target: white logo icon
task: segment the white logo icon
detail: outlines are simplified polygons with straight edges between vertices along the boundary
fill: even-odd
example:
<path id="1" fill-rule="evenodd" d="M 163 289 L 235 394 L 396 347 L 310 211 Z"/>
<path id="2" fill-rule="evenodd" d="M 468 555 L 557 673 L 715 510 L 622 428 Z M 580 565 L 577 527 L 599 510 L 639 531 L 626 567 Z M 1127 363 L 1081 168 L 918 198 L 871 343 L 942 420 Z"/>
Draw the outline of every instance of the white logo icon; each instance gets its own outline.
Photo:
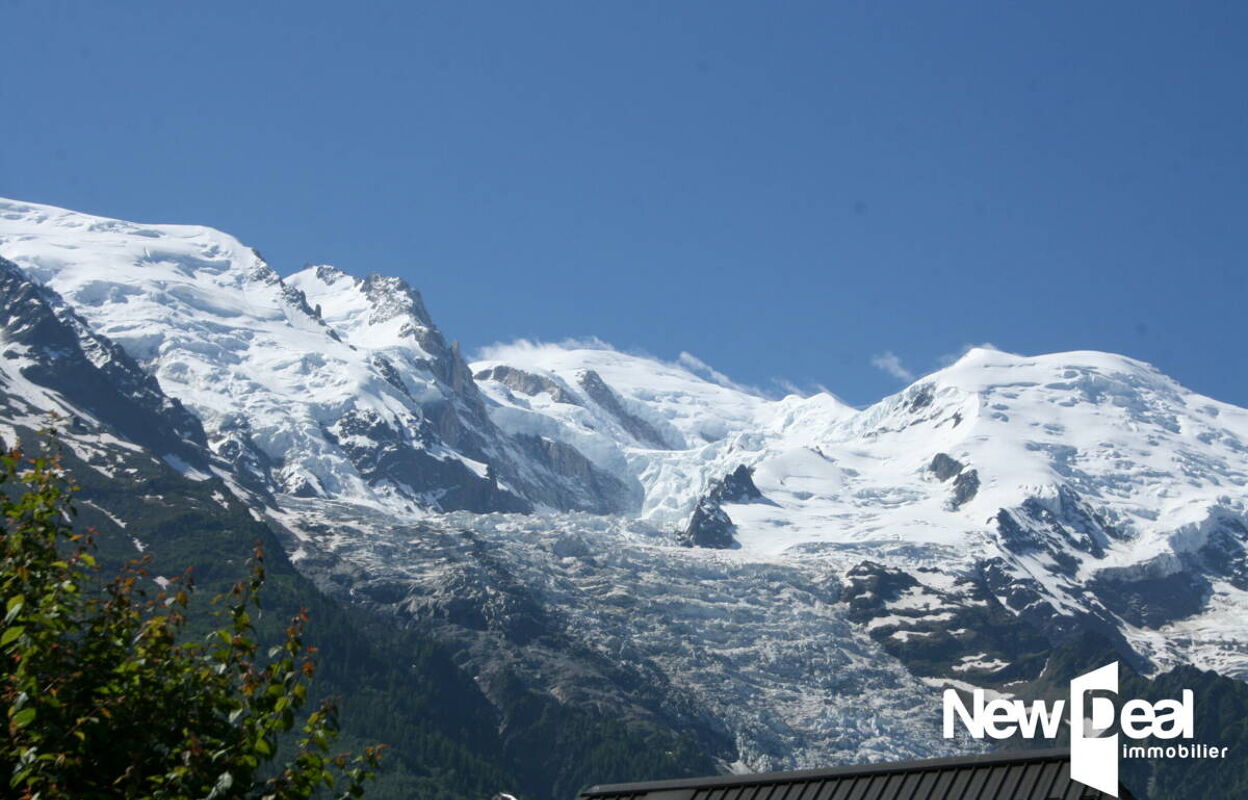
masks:
<path id="1" fill-rule="evenodd" d="M 1194 734 L 1194 699 L 1192 690 L 1182 690 L 1182 700 L 1166 699 L 1153 703 L 1139 699 L 1127 700 L 1117 714 L 1113 700 L 1103 693 L 1118 695 L 1118 661 L 1075 678 L 1070 685 L 1071 778 L 1114 797 L 1119 797 L 1119 733 L 1105 734 L 1117 723 L 1122 735 L 1135 740 L 1150 738 L 1166 740 L 1181 737 L 1191 739 Z M 987 702 L 983 688 L 973 690 L 971 708 L 967 708 L 957 690 L 947 688 L 944 693 L 943 733 L 946 739 L 955 737 L 955 720 L 959 719 L 972 738 L 1006 739 L 1017 734 L 1027 738 L 1057 738 L 1067 701 L 1058 700 L 1051 703 L 999 698 Z"/>

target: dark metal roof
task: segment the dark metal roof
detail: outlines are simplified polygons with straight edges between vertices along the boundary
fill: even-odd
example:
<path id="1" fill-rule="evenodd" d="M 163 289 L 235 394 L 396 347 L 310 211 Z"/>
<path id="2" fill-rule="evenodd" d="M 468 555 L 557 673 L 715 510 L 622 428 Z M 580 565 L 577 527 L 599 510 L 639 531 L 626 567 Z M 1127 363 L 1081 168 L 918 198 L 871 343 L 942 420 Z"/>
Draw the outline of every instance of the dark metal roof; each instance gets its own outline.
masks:
<path id="1" fill-rule="evenodd" d="M 1070 779 L 1069 750 L 1046 750 L 811 770 L 595 786 L 581 793 L 582 800 L 1099 800 L 1109 796 Z M 1119 797 L 1132 798 L 1124 788 Z"/>

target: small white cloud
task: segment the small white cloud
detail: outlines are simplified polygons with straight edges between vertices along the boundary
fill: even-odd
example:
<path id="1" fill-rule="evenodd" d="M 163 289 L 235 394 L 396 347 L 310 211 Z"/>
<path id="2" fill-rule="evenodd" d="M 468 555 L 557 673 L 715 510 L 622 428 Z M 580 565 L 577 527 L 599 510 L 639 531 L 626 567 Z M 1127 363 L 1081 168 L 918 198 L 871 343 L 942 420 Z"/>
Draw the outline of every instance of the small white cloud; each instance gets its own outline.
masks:
<path id="1" fill-rule="evenodd" d="M 556 343 L 521 338 L 510 342 L 500 342 L 480 347 L 472 356 L 472 361 L 500 361 L 505 362 L 515 357 L 546 351 L 559 351 L 573 349 L 586 349 L 610 351 L 616 350 L 611 344 L 595 337 L 586 338 L 568 338 Z"/>
<path id="2" fill-rule="evenodd" d="M 680 366 L 698 376 L 725 387 L 749 393 L 758 394 L 758 390 L 738 383 L 732 380 L 726 375 L 716 370 L 708 364 L 690 353 L 682 350 L 675 363 Z"/>
<path id="3" fill-rule="evenodd" d="M 682 351 L 675 361 L 669 361 L 639 349 L 622 350 L 596 337 L 582 338 L 567 338 L 558 342 L 547 342 L 538 340 L 518 339 L 511 342 L 500 342 L 480 347 L 473 355 L 470 363 L 490 362 L 530 364 L 537 367 L 543 355 L 558 355 L 570 350 L 594 350 L 612 352 L 654 362 L 665 367 L 676 367 L 704 380 L 738 391 L 759 396 L 770 396 L 758 388 L 736 382 L 692 354 Z"/>
<path id="4" fill-rule="evenodd" d="M 803 398 L 809 396 L 810 392 L 787 379 L 781 378 L 773 378 L 772 381 L 781 391 L 785 395 L 796 395 Z"/>
<path id="5" fill-rule="evenodd" d="M 890 350 L 872 357 L 871 364 L 878 369 L 900 380 L 911 382 L 914 378 L 914 374 L 903 365 L 901 359 Z"/>

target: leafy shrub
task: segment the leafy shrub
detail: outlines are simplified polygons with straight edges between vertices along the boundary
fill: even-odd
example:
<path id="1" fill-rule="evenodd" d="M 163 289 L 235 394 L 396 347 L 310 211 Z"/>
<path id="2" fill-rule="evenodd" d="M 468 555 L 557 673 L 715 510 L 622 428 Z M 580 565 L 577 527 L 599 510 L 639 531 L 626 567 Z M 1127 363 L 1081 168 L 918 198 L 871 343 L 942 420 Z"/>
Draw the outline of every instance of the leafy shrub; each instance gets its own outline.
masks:
<path id="1" fill-rule="evenodd" d="M 213 630 L 205 636 L 192 636 L 189 629 L 192 584 L 188 576 L 170 583 L 148 598 L 145 561 L 132 561 L 110 580 L 100 578 L 89 535 L 71 529 L 73 486 L 65 479 L 56 456 L 27 458 L 16 449 L 0 457 L 0 511 L 4 523 L 0 552 L 0 595 L 5 605 L 0 637 L 0 696 L 4 709 L 4 731 L 0 741 L 0 794 L 32 800 L 123 798 L 238 800 L 299 800 L 331 794 L 338 798 L 359 797 L 380 759 L 380 747 L 367 747 L 359 757 L 329 754 L 338 728 L 336 705 L 323 701 L 293 734 L 314 672 L 313 649 L 304 644 L 305 613 L 292 620 L 279 643 L 262 654 L 252 621 L 265 575 L 261 549 L 255 551 L 249 578 L 220 598 Z"/>

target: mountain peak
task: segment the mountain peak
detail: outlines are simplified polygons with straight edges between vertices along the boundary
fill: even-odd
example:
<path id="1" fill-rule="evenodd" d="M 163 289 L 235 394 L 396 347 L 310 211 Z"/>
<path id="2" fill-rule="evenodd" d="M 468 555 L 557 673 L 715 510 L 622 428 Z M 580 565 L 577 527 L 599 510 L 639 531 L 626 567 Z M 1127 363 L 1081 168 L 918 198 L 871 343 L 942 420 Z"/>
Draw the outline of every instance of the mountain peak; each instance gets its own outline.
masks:
<path id="1" fill-rule="evenodd" d="M 162 280 L 166 273 L 171 280 L 205 277 L 220 285 L 241 285 L 247 281 L 275 284 L 281 281 L 255 250 L 244 245 L 233 236 L 206 226 L 167 224 L 141 224 L 44 205 L 0 198 L 0 243 L 5 255 L 45 284 L 63 267 L 76 262 L 75 250 L 90 253 L 95 269 L 89 274 L 96 284 L 105 284 L 118 269 L 143 268 L 143 274 Z"/>
<path id="2" fill-rule="evenodd" d="M 953 363 L 914 382 L 913 386 L 929 385 L 955 387 L 968 393 L 976 393 L 1007 385 L 1053 384 L 1053 388 L 1072 388 L 1089 382 L 1106 381 L 1134 387 L 1168 391 L 1183 391 L 1181 386 L 1150 364 L 1124 355 L 1092 350 L 1059 352 L 1034 356 L 1026 356 L 984 347 L 976 347 L 969 350 Z"/>
<path id="3" fill-rule="evenodd" d="M 375 349 L 388 347 L 417 348 L 428 358 L 447 348 L 436 340 L 441 338 L 419 292 L 402 279 L 373 273 L 361 278 L 330 265 L 311 265 L 288 277 L 286 283 L 300 291 L 322 319 L 354 345 Z"/>

